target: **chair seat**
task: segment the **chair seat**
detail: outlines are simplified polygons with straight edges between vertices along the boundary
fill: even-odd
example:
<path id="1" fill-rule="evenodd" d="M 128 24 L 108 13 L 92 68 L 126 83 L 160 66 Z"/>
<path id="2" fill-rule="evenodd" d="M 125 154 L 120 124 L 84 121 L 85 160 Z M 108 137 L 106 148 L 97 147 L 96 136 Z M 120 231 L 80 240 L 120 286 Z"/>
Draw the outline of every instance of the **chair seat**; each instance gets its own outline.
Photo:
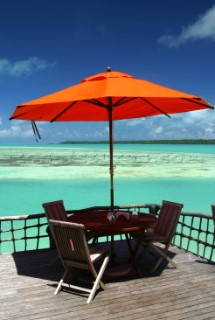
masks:
<path id="1" fill-rule="evenodd" d="M 107 251 L 104 250 L 99 248 L 92 247 L 90 248 L 89 249 L 90 257 L 92 262 L 95 262 L 101 258 Z"/>
<path id="2" fill-rule="evenodd" d="M 147 241 L 148 243 L 148 241 L 159 242 L 166 242 L 168 239 L 165 237 L 161 235 L 151 232 L 149 233 L 145 233 L 143 237 L 143 241 Z"/>
<path id="3" fill-rule="evenodd" d="M 140 240 L 144 242 L 145 241 L 150 241 L 154 240 L 152 241 L 164 242 L 166 241 L 166 237 L 163 236 L 159 234 L 153 233 L 155 232 L 149 232 L 141 233 L 143 232 L 139 232 L 137 233 L 132 233 L 131 235 L 133 239 L 134 237 L 134 239 L 139 241 Z"/>

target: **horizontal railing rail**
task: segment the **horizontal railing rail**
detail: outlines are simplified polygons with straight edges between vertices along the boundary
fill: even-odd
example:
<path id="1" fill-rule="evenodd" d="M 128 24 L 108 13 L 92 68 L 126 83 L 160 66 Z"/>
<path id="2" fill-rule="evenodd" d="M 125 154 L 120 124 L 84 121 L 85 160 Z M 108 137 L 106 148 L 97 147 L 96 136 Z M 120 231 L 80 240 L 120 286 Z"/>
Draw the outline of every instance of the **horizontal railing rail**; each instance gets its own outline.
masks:
<path id="1" fill-rule="evenodd" d="M 50 247 L 49 237 L 47 230 L 48 225 L 45 213 L 39 213 L 37 214 L 33 214 L 17 216 L 0 217 L 0 253 L 5 253 L 32 250 L 46 248 Z M 180 217 L 175 235 L 173 239 L 172 244 L 180 248 L 190 252 L 207 260 L 215 263 L 215 235 L 214 224 L 212 215 L 198 213 L 182 212 Z M 141 204 L 139 205 L 135 205 L 115 206 L 113 210 L 128 210 L 132 211 L 135 207 L 140 212 L 146 212 L 146 208 L 151 213 L 157 215 L 159 210 L 160 206 L 156 204 Z M 107 210 L 111 208 L 108 206 L 96 206 L 78 210 L 68 210 L 67 213 L 69 215 L 91 210 Z"/>

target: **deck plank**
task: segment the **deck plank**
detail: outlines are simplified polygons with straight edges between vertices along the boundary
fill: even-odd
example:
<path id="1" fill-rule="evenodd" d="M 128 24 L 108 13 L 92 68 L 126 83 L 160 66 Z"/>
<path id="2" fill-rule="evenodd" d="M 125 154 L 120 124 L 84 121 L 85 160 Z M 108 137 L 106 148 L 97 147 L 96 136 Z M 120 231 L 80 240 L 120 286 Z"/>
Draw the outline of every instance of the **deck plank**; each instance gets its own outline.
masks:
<path id="1" fill-rule="evenodd" d="M 58 260 L 50 266 L 50 262 L 55 258 L 56 252 L 47 249 L 0 255 L 0 319 L 7 320 L 15 319 L 20 320 L 55 320 L 60 319 L 65 320 L 72 319 L 81 320 L 100 319 L 104 320 L 117 319 L 129 320 L 146 319 L 154 320 L 161 319 L 195 319 L 199 320 L 215 318 L 215 292 L 214 288 L 215 278 L 215 265 L 177 248 L 171 246 L 171 252 L 178 266 L 177 270 L 164 264 L 155 275 L 149 273 L 154 257 L 149 254 L 140 255 L 138 262 L 143 273 L 143 279 L 134 275 L 120 280 L 106 281 L 106 291 L 100 291 L 90 305 L 86 305 L 86 297 L 62 291 L 57 297 L 52 294 L 63 272 L 62 264 Z M 122 253 L 118 260 L 122 263 L 126 261 L 127 255 L 123 241 L 119 241 L 116 246 L 116 251 Z"/>

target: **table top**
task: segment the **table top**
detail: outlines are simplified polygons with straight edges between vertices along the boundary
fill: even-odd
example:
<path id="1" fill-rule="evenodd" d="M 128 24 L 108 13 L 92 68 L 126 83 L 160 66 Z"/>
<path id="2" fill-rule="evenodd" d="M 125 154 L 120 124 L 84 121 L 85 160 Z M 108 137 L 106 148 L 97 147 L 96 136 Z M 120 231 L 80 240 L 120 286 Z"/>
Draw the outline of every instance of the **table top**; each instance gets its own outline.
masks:
<path id="1" fill-rule="evenodd" d="M 105 235 L 122 234 L 139 231 L 153 226 L 157 219 L 154 215 L 141 213 L 137 215 L 133 215 L 130 211 L 114 211 L 114 218 L 112 221 L 110 216 L 111 212 L 107 210 L 101 211 L 88 211 L 77 213 L 69 217 L 67 221 L 71 222 L 84 224 L 86 229 L 89 230 L 96 232 L 94 233 Z"/>

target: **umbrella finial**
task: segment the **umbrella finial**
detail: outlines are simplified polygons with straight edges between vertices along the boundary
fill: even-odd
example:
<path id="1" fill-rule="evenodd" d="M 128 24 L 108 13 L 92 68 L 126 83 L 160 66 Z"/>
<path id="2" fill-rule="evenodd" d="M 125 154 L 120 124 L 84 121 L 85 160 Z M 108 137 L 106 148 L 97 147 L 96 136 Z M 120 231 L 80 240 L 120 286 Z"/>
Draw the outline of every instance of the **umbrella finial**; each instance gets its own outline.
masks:
<path id="1" fill-rule="evenodd" d="M 106 70 L 107 72 L 111 72 L 111 67 L 107 67 Z"/>

